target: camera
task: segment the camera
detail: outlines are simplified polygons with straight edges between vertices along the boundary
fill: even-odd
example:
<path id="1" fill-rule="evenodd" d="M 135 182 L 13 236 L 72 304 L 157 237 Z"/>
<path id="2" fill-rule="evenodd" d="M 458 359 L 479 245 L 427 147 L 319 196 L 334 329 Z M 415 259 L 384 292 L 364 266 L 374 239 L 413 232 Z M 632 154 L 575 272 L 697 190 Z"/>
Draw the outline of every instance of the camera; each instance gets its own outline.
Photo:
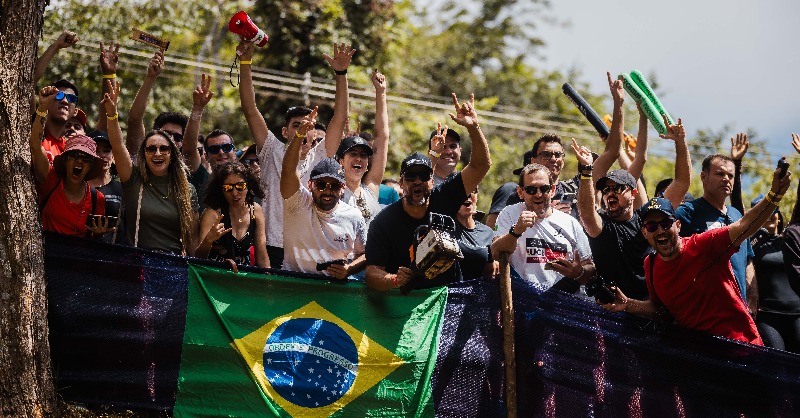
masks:
<path id="1" fill-rule="evenodd" d="M 611 279 L 607 279 L 599 275 L 594 275 L 587 283 L 585 287 L 586 293 L 589 296 L 595 298 L 604 304 L 611 303 L 615 300 L 616 292 L 610 288 L 617 286 L 616 283 Z"/>
<path id="2" fill-rule="evenodd" d="M 415 272 L 414 278 L 401 288 L 401 293 L 406 294 L 410 291 L 417 279 L 432 279 L 451 268 L 457 260 L 464 259 L 457 241 L 453 236 L 456 227 L 453 217 L 436 213 L 430 213 L 428 225 L 422 225 L 416 228 L 411 269 Z"/>

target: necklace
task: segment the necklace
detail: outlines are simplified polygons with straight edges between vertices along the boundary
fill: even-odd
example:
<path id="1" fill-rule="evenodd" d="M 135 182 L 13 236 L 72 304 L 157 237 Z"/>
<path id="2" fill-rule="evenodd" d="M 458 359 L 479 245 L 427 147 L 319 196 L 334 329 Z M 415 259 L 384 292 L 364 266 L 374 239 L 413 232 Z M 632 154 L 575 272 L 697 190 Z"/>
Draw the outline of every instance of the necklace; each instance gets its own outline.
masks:
<path id="1" fill-rule="evenodd" d="M 168 196 L 163 193 L 158 189 L 150 182 L 148 182 L 149 185 L 154 192 L 156 192 L 156 194 L 160 196 L 164 199 L 168 199 Z"/>

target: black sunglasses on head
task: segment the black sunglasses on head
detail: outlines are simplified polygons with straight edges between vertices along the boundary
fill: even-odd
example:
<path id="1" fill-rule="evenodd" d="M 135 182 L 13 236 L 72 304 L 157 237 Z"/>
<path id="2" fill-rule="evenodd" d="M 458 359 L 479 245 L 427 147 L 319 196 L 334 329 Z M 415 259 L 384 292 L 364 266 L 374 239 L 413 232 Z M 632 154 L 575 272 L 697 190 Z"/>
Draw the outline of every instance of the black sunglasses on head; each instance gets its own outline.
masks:
<path id="1" fill-rule="evenodd" d="M 532 196 L 537 194 L 536 192 L 538 191 L 543 194 L 544 194 L 551 190 L 552 189 L 552 185 L 542 185 L 538 186 L 528 185 L 530 186 L 525 186 L 523 189 L 527 194 Z"/>
<path id="2" fill-rule="evenodd" d="M 676 220 L 671 218 L 667 218 L 663 220 L 658 222 L 653 221 L 651 222 L 645 222 L 643 225 L 646 230 L 651 233 L 656 232 L 660 226 L 665 231 L 672 227 L 675 221 Z"/>
<path id="3" fill-rule="evenodd" d="M 235 147 L 232 143 L 224 143 L 226 144 L 206 146 L 206 152 L 210 154 L 229 153 L 233 151 Z"/>

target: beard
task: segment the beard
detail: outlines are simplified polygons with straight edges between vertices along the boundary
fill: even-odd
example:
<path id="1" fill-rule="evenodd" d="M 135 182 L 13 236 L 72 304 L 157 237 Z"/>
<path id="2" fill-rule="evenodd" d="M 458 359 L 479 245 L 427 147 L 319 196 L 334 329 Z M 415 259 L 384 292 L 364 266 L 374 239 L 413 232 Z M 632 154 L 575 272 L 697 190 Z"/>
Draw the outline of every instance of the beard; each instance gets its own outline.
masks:
<path id="1" fill-rule="evenodd" d="M 429 200 L 431 194 L 431 190 L 423 185 L 413 186 L 405 193 L 404 198 L 409 205 L 416 206 L 423 206 L 427 204 Z"/>
<path id="2" fill-rule="evenodd" d="M 332 194 L 316 194 L 312 195 L 314 204 L 320 211 L 327 212 L 335 208 L 338 201 L 337 196 Z"/>

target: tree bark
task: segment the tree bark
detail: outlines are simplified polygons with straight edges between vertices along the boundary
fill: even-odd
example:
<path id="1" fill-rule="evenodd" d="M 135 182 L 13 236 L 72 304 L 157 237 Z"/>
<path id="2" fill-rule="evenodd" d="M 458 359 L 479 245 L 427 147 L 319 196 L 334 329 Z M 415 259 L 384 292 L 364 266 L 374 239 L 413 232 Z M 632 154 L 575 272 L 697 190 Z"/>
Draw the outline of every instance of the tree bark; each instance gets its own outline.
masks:
<path id="1" fill-rule="evenodd" d="M 45 0 L 3 0 L 0 4 L 0 110 L 0 416 L 36 417 L 51 416 L 57 413 L 50 363 L 41 223 L 39 219 L 35 200 L 36 194 L 31 171 L 28 137 L 31 124 L 30 96 L 33 89 L 32 79 L 38 40 L 42 29 Z"/>

